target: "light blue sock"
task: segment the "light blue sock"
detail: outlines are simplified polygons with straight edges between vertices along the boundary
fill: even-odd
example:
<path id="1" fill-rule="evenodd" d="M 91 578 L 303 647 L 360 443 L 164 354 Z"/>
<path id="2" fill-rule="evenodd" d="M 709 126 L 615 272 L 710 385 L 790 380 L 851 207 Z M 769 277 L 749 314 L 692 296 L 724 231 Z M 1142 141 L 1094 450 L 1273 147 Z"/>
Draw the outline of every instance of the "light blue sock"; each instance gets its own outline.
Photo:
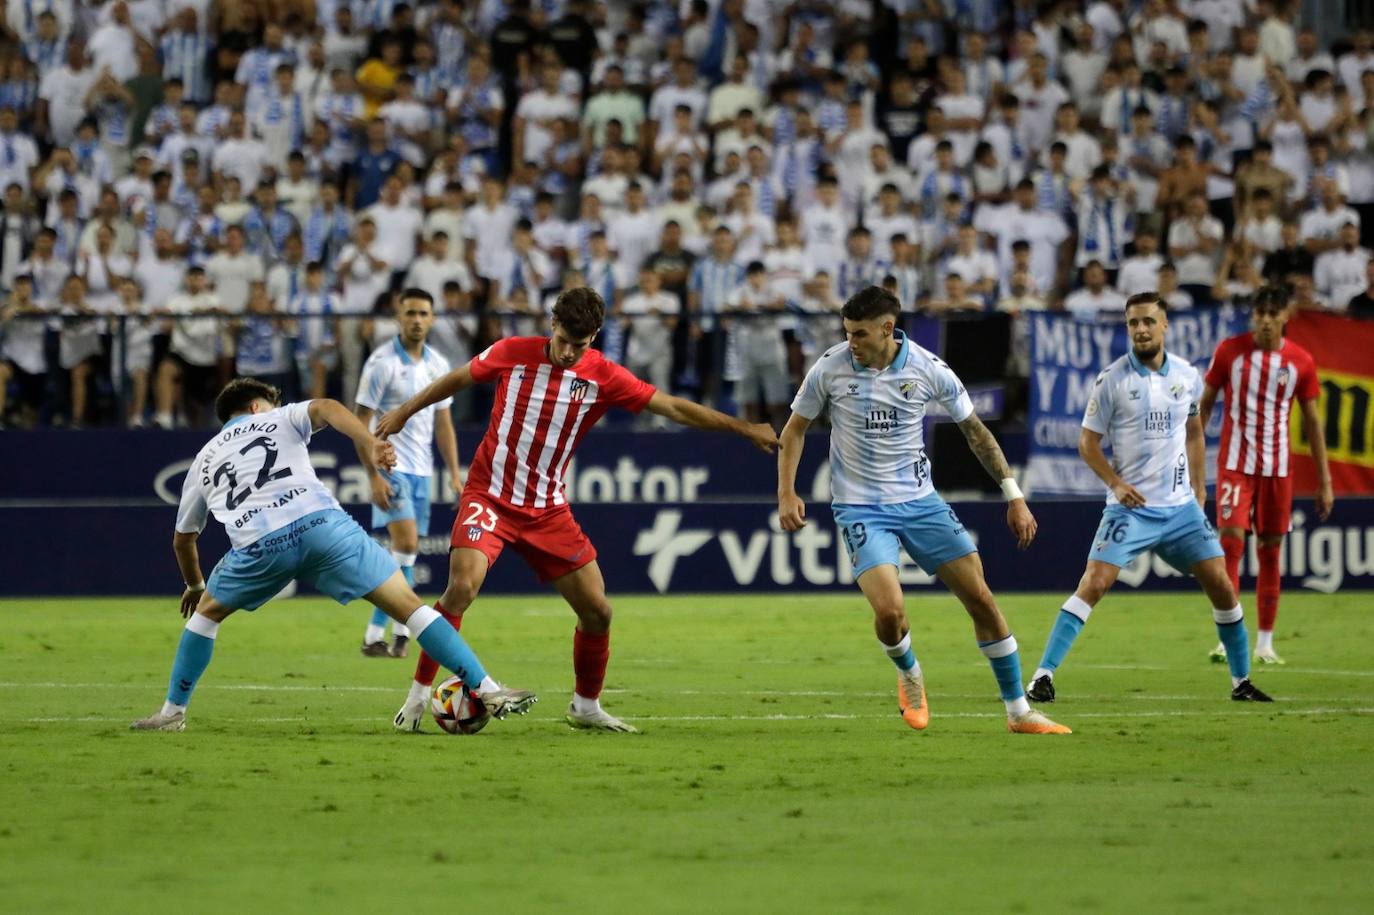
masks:
<path id="1" fill-rule="evenodd" d="M 413 589 L 414 583 L 414 570 L 413 563 L 409 565 L 402 565 L 401 570 L 406 581 Z"/>
<path id="2" fill-rule="evenodd" d="M 387 624 L 389 618 L 383 610 L 374 607 L 370 623 L 373 626 L 384 628 Z"/>
<path id="3" fill-rule="evenodd" d="M 413 565 L 415 557 L 411 554 L 409 565 L 402 561 L 401 555 L 393 552 L 393 557 L 397 558 L 406 582 L 413 587 L 414 583 L 414 572 Z M 374 607 L 370 625 L 384 629 L 387 625 L 389 618 L 385 612 L 379 608 Z"/>
<path id="4" fill-rule="evenodd" d="M 908 631 L 896 645 L 888 645 L 879 641 L 885 653 L 891 658 L 898 669 L 902 671 L 909 671 L 918 666 L 911 644 L 910 635 Z"/>
<path id="5" fill-rule="evenodd" d="M 457 674 L 468 687 L 476 688 L 486 679 L 487 674 L 475 653 L 453 626 L 430 607 L 426 606 L 416 611 L 408 622 L 412 635 L 426 652 L 443 666 Z"/>
<path id="6" fill-rule="evenodd" d="M 166 701 L 177 706 L 186 706 L 197 683 L 211 661 L 219 624 L 200 614 L 193 614 L 185 626 L 173 664 Z"/>
<path id="7" fill-rule="evenodd" d="M 1002 699 L 1009 705 L 1018 701 L 1024 702 L 1024 688 L 1021 682 L 1021 672 L 1016 640 L 1011 634 L 1003 639 L 978 643 L 980 650 L 988 658 L 998 684 Z"/>
<path id="8" fill-rule="evenodd" d="M 1214 609 L 1214 618 L 1219 638 L 1226 650 L 1228 666 L 1234 682 L 1248 678 L 1250 665 L 1248 633 L 1245 627 L 1242 608 L 1239 604 L 1230 610 Z"/>
<path id="9" fill-rule="evenodd" d="M 1070 597 L 1065 603 L 1058 614 L 1046 644 L 1036 676 L 1055 671 L 1062 663 L 1072 645 L 1084 627 L 1092 608 L 1075 595 Z"/>

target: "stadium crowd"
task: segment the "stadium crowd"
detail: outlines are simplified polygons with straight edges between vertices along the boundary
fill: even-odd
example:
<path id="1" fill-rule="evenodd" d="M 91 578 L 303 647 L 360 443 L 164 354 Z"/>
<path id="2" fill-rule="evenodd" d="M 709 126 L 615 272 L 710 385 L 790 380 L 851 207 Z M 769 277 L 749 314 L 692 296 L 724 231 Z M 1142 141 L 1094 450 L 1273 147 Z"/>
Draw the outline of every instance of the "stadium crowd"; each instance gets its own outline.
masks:
<path id="1" fill-rule="evenodd" d="M 430 342 L 454 365 L 499 336 L 539 332 L 560 289 L 592 285 L 611 309 L 599 346 L 656 386 L 733 402 L 758 417 L 781 409 L 810 359 L 842 337 L 837 308 L 865 285 L 888 285 L 913 313 L 973 315 L 1055 308 L 1087 320 L 1118 316 L 1127 295 L 1157 287 L 1175 310 L 1246 299 L 1264 282 L 1290 283 L 1297 306 L 1374 316 L 1374 36 L 1361 31 L 1325 48 L 1285 0 L 651 0 L 633 3 L 574 0 L 5 0 L 0 49 L 0 328 L 0 420 L 15 424 L 203 424 L 212 391 L 234 373 L 269 379 L 297 397 L 334 393 L 350 404 L 366 352 L 393 335 L 392 302 L 407 287 L 428 291 L 439 316 Z M 483 418 L 466 402 L 458 419 Z"/>

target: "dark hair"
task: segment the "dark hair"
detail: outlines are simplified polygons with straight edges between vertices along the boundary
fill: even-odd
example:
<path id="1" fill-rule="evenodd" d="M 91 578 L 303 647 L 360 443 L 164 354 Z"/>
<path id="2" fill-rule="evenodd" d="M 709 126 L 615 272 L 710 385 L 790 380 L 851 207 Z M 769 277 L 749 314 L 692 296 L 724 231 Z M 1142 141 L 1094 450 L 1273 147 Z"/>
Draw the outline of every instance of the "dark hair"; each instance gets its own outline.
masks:
<path id="1" fill-rule="evenodd" d="M 1289 290 L 1285 285 L 1265 284 L 1255 294 L 1251 303 L 1252 310 L 1256 311 L 1283 310 L 1287 308 L 1289 303 Z"/>
<path id="2" fill-rule="evenodd" d="M 602 297 L 589 287 L 584 286 L 560 292 L 553 308 L 553 319 L 572 337 L 578 339 L 594 337 L 602 326 L 605 308 Z"/>
<path id="3" fill-rule="evenodd" d="M 432 310 L 434 302 L 433 297 L 427 290 L 416 287 L 407 287 L 402 292 L 399 300 L 402 301 L 409 299 L 419 299 L 429 304 Z"/>
<path id="4" fill-rule="evenodd" d="M 843 320 L 866 321 L 890 316 L 895 319 L 901 315 L 901 303 L 893 294 L 877 286 L 870 286 L 853 295 L 844 305 L 841 312 Z"/>
<path id="5" fill-rule="evenodd" d="M 239 377 L 227 384 L 216 397 L 215 406 L 216 414 L 220 422 L 226 422 L 235 415 L 246 412 L 253 401 L 259 399 L 265 399 L 275 407 L 280 405 L 280 393 L 278 389 L 269 384 L 253 378 Z"/>
<path id="6" fill-rule="evenodd" d="M 1127 311 L 1134 306 L 1155 304 L 1159 307 L 1161 311 L 1167 311 L 1167 303 L 1156 291 L 1149 291 L 1135 294 L 1131 296 L 1126 300 L 1125 309 Z"/>

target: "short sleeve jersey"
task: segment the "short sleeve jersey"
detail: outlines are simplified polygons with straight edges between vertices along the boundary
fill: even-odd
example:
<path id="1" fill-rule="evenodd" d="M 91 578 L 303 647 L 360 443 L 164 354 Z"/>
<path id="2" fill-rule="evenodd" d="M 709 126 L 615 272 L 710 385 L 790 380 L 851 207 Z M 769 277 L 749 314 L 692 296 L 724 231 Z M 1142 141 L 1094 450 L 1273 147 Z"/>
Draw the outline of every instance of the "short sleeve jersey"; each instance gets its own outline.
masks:
<path id="1" fill-rule="evenodd" d="M 918 499 L 934 492 L 923 436 L 923 422 L 933 402 L 958 423 L 973 415 L 974 407 L 964 385 L 945 362 L 896 331 L 900 346 L 892 363 L 878 371 L 855 362 L 845 342 L 829 348 L 807 374 L 791 407 L 794 413 L 813 421 L 828 407 L 832 429 L 830 454 L 832 499 L 835 504 L 898 504 Z"/>
<path id="2" fill-rule="evenodd" d="M 470 362 L 470 370 L 477 383 L 496 382 L 497 390 L 487 431 L 472 461 L 465 493 L 484 493 L 507 504 L 534 510 L 566 505 L 563 477 L 573 453 L 589 429 L 612 407 L 621 407 L 637 414 L 646 407 L 657 389 L 590 349 L 569 369 L 552 364 L 548 356 L 548 337 L 512 337 L 493 344 Z"/>
<path id="3" fill-rule="evenodd" d="M 264 413 L 243 415 L 233 418 L 200 450 L 187 472 L 181 496 L 176 523 L 177 532 L 198 533 L 203 530 L 210 514 L 223 524 L 234 549 L 247 548 L 267 534 L 313 512 L 341 508 L 333 495 L 316 477 L 307 448 L 312 432 L 308 401 L 290 404 Z"/>
<path id="4" fill-rule="evenodd" d="M 399 338 L 393 338 L 389 343 L 377 348 L 365 363 L 358 387 L 357 403 L 375 411 L 369 427 L 374 429 L 382 414 L 400 405 L 449 371 L 448 361 L 427 345 L 419 360 L 414 359 L 401 344 Z M 449 409 L 453 399 L 447 398 L 415 414 L 402 430 L 389 438 L 395 449 L 397 458 L 396 472 L 429 477 L 433 472 L 433 430 L 436 411 Z"/>
<path id="5" fill-rule="evenodd" d="M 1176 354 L 1167 353 L 1160 371 L 1149 370 L 1131 353 L 1121 357 L 1100 373 L 1091 392 L 1081 426 L 1103 435 L 1110 441 L 1112 466 L 1120 477 L 1144 496 L 1147 507 L 1167 507 L 1184 504 L 1194 498 L 1187 459 L 1186 429 L 1189 418 L 1197 415 L 1203 380 L 1197 369 Z M 1116 497 L 1109 491 L 1106 502 L 1116 504 Z"/>

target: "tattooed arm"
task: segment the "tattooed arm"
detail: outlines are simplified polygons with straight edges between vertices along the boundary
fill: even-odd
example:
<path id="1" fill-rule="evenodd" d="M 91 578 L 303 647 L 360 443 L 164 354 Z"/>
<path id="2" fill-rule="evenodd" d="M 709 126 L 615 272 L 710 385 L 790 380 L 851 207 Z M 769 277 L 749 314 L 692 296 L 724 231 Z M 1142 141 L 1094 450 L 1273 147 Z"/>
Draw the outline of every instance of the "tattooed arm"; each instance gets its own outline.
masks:
<path id="1" fill-rule="evenodd" d="M 970 414 L 968 418 L 958 424 L 973 453 L 997 483 L 1012 478 L 1011 470 L 999 445 L 992 433 L 975 414 Z M 1007 519 L 1009 527 L 1016 536 L 1019 548 L 1026 549 L 1034 539 L 1036 532 L 1036 522 L 1023 497 L 1009 500 Z"/>

